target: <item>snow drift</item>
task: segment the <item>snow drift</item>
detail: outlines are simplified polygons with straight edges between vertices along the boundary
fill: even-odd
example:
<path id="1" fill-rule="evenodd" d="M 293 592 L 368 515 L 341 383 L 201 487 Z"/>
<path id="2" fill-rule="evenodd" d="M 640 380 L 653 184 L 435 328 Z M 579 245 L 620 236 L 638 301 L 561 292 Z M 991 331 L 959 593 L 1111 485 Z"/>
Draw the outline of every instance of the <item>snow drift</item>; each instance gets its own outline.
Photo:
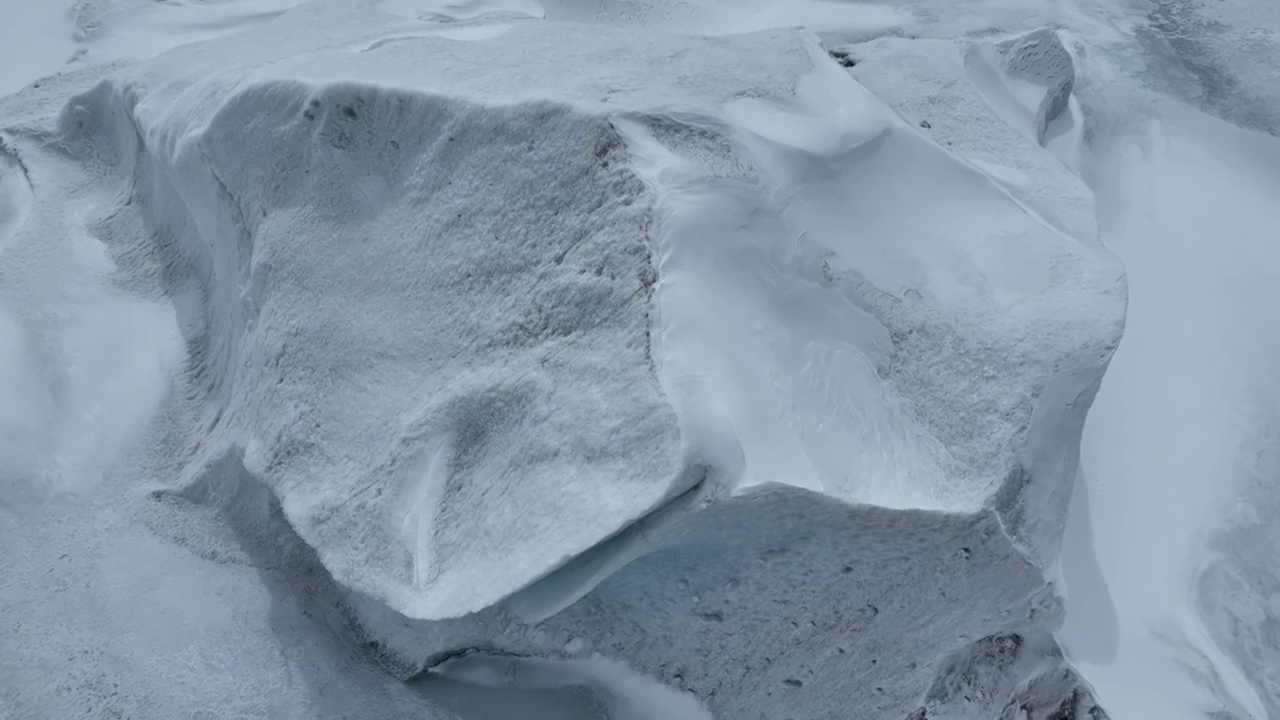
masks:
<path id="1" fill-rule="evenodd" d="M 117 262 L 174 302 L 187 353 L 186 398 L 176 431 L 190 489 L 262 482 L 277 498 L 290 525 L 345 590 L 340 603 L 377 654 L 407 676 L 461 655 L 611 656 L 694 694 L 720 718 L 1040 716 L 1089 702 L 1050 639 L 1062 612 L 1052 577 L 1085 414 L 1120 332 L 1125 299 L 1121 269 L 1075 218 L 1053 218 L 1041 204 L 1066 184 L 1061 174 L 1031 175 L 1043 162 L 1044 127 L 1068 111 L 1069 56 L 1018 51 L 1018 73 L 1049 81 L 1029 144 L 989 142 L 985 159 L 954 154 L 884 105 L 807 35 L 793 30 L 705 39 L 501 17 L 508 25 L 422 22 L 363 3 L 315 2 L 237 35 L 179 48 L 71 100 L 54 130 L 17 136 L 17 155 L 54 156 L 128 189 L 94 228 Z M 999 117 L 976 103 L 961 54 L 905 48 L 955 74 L 978 125 L 1007 132 Z"/>

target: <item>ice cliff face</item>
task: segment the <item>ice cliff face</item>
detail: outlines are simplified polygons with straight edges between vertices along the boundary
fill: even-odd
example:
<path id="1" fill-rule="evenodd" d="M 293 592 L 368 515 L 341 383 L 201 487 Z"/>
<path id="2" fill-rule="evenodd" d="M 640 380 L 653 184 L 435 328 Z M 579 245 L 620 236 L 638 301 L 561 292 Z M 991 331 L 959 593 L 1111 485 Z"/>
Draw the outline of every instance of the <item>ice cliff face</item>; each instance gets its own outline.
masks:
<path id="1" fill-rule="evenodd" d="M 945 42 L 889 40 L 849 47 L 850 70 L 797 30 L 706 38 L 502 18 L 505 24 L 429 24 L 357 3 L 316 2 L 243 34 L 181 48 L 105 81 L 66 104 L 53 129 L 14 135 L 15 152 L 74 167 L 83 187 L 124 187 L 89 225 L 135 287 L 175 303 L 186 353 L 185 398 L 170 431 L 184 474 L 173 490 L 206 503 L 265 484 L 289 525 L 246 510 L 231 522 L 299 535 L 336 583 L 328 589 L 374 653 L 406 676 L 426 670 L 468 674 L 512 656 L 613 657 L 693 694 L 719 718 L 1071 717 L 1089 717 L 1091 703 L 1050 638 L 1062 614 L 1054 570 L 1082 423 L 1123 324 L 1124 284 L 1120 266 L 1092 240 L 1085 193 L 1045 150 L 1054 123 L 1072 114 L 1070 57 L 1050 32 L 967 50 Z M 924 99 L 902 83 L 877 83 L 877 62 L 903 63 L 956 79 L 947 93 Z M 1029 135 L 1005 120 L 1010 106 L 1031 118 Z M 956 147 L 957 123 L 969 123 L 969 146 Z M 57 194 L 31 212 L 50 221 Z"/>

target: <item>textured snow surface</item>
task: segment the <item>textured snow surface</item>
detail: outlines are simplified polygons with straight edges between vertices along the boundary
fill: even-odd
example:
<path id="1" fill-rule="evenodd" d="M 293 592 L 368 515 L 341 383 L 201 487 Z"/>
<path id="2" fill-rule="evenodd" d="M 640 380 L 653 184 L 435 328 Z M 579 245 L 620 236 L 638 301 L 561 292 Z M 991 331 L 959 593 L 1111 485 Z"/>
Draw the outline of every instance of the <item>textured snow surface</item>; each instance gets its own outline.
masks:
<path id="1" fill-rule="evenodd" d="M 1146 291 L 1134 359 L 1177 351 L 1150 302 L 1187 303 L 1159 268 L 1204 268 L 1224 283 L 1272 257 L 1244 243 L 1245 266 L 1216 265 L 1212 253 L 1154 268 L 1130 239 L 1213 233 L 1192 179 L 1213 153 L 1124 155 L 1136 99 L 1098 88 L 1125 72 L 1127 31 L 1114 9 L 1035 3 L 635 2 L 241 0 L 159 3 L 124 0 L 22 10 L 19 26 L 63 43 L 11 42 L 31 63 L 0 70 L 0 232 L 0 546 L 15 561 L 0 590 L 16 621 L 0 627 L 0 717 L 332 717 L 726 719 L 1200 717 L 1266 717 L 1277 695 L 1267 679 L 1268 583 L 1264 522 L 1229 493 L 1267 503 L 1267 454 L 1228 492 L 1194 488 L 1231 433 L 1206 434 L 1162 474 L 1184 484 L 1151 518 L 1126 510 L 1159 491 L 1133 460 L 1189 432 L 1144 389 L 1139 367 L 1087 432 L 1085 419 L 1125 325 L 1126 274 L 1099 236 L 1137 266 Z M 1273 219 L 1264 202 L 1224 181 L 1209 196 L 1245 202 L 1232 237 L 1252 238 Z M 1253 274 L 1220 307 L 1268 306 L 1265 274 Z M 1264 368 L 1275 333 L 1220 335 Z M 1253 141 L 1181 121 L 1236 153 Z M 1130 223 L 1131 205 L 1153 217 L 1183 217 L 1178 228 Z M 1100 469 L 1121 492 L 1098 494 L 1084 480 Z M 1161 698 L 1160 684 L 1184 675 L 1200 678 Z M 1139 196 L 1130 189 L 1153 176 L 1166 190 Z M 1259 369 L 1228 389 L 1243 398 Z M 1188 367 L 1231 368 L 1186 354 Z M 1127 517 L 1147 524 L 1135 544 Z"/>

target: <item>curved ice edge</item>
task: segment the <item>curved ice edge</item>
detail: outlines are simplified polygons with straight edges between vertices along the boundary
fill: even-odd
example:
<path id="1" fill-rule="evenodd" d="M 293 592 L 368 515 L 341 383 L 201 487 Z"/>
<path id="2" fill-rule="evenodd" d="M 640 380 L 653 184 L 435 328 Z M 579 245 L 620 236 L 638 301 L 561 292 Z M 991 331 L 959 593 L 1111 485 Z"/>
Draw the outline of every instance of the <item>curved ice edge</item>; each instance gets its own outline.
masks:
<path id="1" fill-rule="evenodd" d="M 504 599 L 515 614 L 527 623 L 537 623 L 558 613 L 584 597 L 599 584 L 633 560 L 653 551 L 655 536 L 679 514 L 683 513 L 702 500 L 707 489 L 705 470 L 701 479 L 692 487 L 680 493 L 632 521 L 621 530 L 580 553 Z"/>

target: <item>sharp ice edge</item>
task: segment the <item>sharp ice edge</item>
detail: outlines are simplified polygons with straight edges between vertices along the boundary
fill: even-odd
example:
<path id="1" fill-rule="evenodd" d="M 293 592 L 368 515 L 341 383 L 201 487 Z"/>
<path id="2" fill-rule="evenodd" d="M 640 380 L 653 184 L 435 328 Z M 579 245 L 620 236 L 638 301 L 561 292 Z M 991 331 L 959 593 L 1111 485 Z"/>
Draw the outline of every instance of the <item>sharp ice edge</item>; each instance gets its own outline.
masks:
<path id="1" fill-rule="evenodd" d="M 374 29 L 357 24 L 341 38 L 298 31 L 282 43 L 257 43 L 251 33 L 185 50 L 101 85 L 66 105 L 51 150 L 134 187 L 132 200 L 100 219 L 102 239 L 117 253 L 153 241 L 174 286 L 200 299 L 186 339 L 191 358 L 190 488 L 246 472 L 272 489 L 294 529 L 344 587 L 354 622 L 404 669 L 464 646 L 559 658 L 587 646 L 696 695 L 719 717 L 905 713 L 1044 716 L 1085 698 L 1052 641 L 1062 608 L 1046 576 L 1054 562 L 1084 414 L 1120 332 L 1124 285 L 1115 262 L 1095 245 L 1054 228 L 998 180 L 945 152 L 886 107 L 802 34 L 775 32 L 718 41 L 634 35 L 548 24 L 462 44 L 427 38 L 346 53 Z M 564 73 L 620 49 L 646 78 L 679 53 L 699 52 L 705 73 L 665 92 L 629 89 L 614 77 Z M 340 28 L 344 9 L 326 4 L 298 22 Z M 493 64 L 496 49 L 521 57 L 515 67 Z M 555 44 L 577 54 L 518 53 Z M 531 91 L 526 77 L 559 78 Z M 135 221 L 152 235 L 131 239 Z"/>

